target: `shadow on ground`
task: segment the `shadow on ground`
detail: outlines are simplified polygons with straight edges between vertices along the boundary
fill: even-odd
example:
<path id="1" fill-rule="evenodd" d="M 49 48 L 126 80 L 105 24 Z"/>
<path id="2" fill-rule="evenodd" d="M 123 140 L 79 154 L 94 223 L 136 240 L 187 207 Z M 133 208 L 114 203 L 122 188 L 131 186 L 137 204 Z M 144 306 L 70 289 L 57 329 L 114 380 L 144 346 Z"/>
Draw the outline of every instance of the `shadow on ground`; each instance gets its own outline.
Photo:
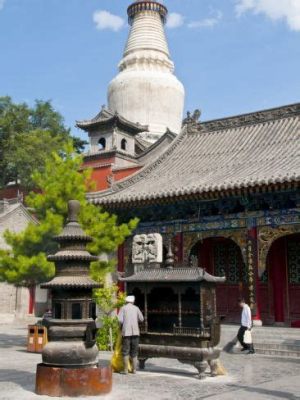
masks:
<path id="1" fill-rule="evenodd" d="M 0 371 L 0 382 L 14 383 L 15 384 L 23 388 L 24 390 L 29 391 L 33 393 L 34 392 L 35 382 L 35 373 L 31 373 L 31 372 L 14 369 L 5 369 L 1 370 Z"/>
<path id="2" fill-rule="evenodd" d="M 27 339 L 23 336 L 19 335 L 3 334 L 4 333 L 0 334 L 0 348 L 9 348 L 17 346 L 21 346 L 25 347 L 27 345 L 26 340 Z"/>
<path id="3" fill-rule="evenodd" d="M 247 392 L 252 393 L 255 395 L 259 396 L 261 393 L 261 395 L 277 397 L 280 399 L 295 400 L 300 400 L 300 396 L 296 396 L 295 394 L 289 392 L 274 390 L 267 389 L 242 385 L 229 385 L 230 387 L 235 388 L 238 390 L 243 390 Z M 255 397 L 258 398 L 260 397 Z"/>

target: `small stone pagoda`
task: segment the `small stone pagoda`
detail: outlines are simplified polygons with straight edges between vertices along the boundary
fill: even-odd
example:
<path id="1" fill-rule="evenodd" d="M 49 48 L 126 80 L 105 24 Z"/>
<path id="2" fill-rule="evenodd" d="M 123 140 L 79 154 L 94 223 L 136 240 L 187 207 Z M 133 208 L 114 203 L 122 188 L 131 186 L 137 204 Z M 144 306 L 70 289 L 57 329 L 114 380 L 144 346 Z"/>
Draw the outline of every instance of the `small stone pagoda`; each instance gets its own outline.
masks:
<path id="1" fill-rule="evenodd" d="M 61 245 L 59 251 L 54 255 L 49 255 L 47 260 L 55 262 L 55 277 L 49 282 L 41 286 L 50 290 L 52 299 L 52 311 L 53 319 L 43 321 L 48 329 L 48 343 L 43 350 L 42 357 L 43 363 L 38 365 L 36 380 L 36 393 L 51 396 L 66 396 L 95 395 L 109 392 L 111 388 L 111 370 L 109 366 L 98 362 L 98 350 L 95 339 L 96 329 L 95 320 L 95 306 L 92 299 L 92 290 L 101 286 L 89 277 L 89 266 L 92 261 L 96 261 L 98 257 L 91 255 L 86 249 L 87 243 L 91 242 L 92 238 L 84 233 L 78 222 L 78 216 L 80 205 L 78 201 L 72 200 L 68 203 L 69 214 L 68 221 L 61 234 L 54 239 Z"/>

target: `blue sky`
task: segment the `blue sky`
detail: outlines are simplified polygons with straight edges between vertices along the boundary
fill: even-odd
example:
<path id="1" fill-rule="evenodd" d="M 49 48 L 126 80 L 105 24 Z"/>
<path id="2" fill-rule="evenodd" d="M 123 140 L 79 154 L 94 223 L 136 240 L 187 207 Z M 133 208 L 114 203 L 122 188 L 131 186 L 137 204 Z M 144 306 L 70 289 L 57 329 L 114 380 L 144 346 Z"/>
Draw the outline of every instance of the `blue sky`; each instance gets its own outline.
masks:
<path id="1" fill-rule="evenodd" d="M 186 87 L 186 110 L 201 108 L 203 120 L 238 114 L 300 101 L 300 0 L 165 0 L 171 14 L 167 31 L 171 53 L 176 66 L 176 73 Z M 25 101 L 32 104 L 35 99 L 51 99 L 56 109 L 64 115 L 67 125 L 72 127 L 73 133 L 86 137 L 74 127 L 75 120 L 93 117 L 106 101 L 107 85 L 116 73 L 128 32 L 126 20 L 126 8 L 131 2 L 127 0 L 0 0 L 0 95 L 10 95 L 17 102 Z"/>

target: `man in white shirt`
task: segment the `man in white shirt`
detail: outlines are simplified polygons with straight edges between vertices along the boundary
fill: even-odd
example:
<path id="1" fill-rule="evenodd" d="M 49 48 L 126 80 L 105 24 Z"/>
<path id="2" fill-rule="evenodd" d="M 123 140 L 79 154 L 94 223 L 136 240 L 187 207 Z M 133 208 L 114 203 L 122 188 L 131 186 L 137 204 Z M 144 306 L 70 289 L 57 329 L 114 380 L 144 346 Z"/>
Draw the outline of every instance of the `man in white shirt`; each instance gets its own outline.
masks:
<path id="1" fill-rule="evenodd" d="M 240 343 L 242 347 L 241 351 L 245 351 L 248 350 L 248 354 L 253 354 L 255 353 L 254 349 L 253 344 L 246 344 L 244 341 L 244 337 L 245 333 L 247 330 L 251 330 L 252 326 L 252 322 L 251 311 L 250 307 L 248 306 L 243 298 L 240 298 L 238 301 L 239 306 L 242 308 L 241 323 L 237 336 L 238 340 Z"/>
<path id="2" fill-rule="evenodd" d="M 139 323 L 143 322 L 144 318 L 142 313 L 138 307 L 134 305 L 135 300 L 135 296 L 126 296 L 126 305 L 121 308 L 118 317 L 119 322 L 122 327 L 122 351 L 124 366 L 124 373 L 127 374 L 128 373 L 128 369 L 129 355 L 131 359 L 133 366 L 133 373 L 136 373 L 140 331 L 139 328 Z"/>

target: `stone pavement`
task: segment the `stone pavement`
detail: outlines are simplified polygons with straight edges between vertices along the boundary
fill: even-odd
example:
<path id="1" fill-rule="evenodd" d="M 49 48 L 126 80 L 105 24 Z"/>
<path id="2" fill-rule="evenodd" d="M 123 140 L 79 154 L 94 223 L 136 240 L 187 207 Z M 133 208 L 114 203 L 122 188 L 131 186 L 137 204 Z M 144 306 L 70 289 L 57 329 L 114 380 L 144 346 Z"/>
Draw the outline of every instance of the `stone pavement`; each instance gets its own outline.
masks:
<path id="1" fill-rule="evenodd" d="M 163 359 L 157 359 L 149 360 L 146 364 L 146 370 L 135 375 L 124 376 L 119 374 L 114 374 L 114 388 L 111 394 L 99 398 L 105 400 L 186 400 L 215 399 L 230 400 L 238 399 L 243 400 L 253 399 L 260 400 L 285 399 L 300 400 L 300 361 L 254 355 L 247 355 L 242 354 L 222 354 L 222 362 L 228 372 L 228 376 L 213 378 L 208 377 L 205 381 L 199 381 L 196 377 L 196 371 L 192 366 L 183 365 L 176 361 Z M 26 337 L 26 331 L 23 326 L 0 325 L 0 400 L 19 400 L 52 399 L 45 396 L 38 396 L 34 394 L 35 373 L 36 364 L 40 362 L 41 358 L 39 354 L 27 353 L 25 349 Z M 101 358 L 108 358 L 109 354 L 103 353 Z M 92 400 L 100 397 L 90 397 Z"/>

